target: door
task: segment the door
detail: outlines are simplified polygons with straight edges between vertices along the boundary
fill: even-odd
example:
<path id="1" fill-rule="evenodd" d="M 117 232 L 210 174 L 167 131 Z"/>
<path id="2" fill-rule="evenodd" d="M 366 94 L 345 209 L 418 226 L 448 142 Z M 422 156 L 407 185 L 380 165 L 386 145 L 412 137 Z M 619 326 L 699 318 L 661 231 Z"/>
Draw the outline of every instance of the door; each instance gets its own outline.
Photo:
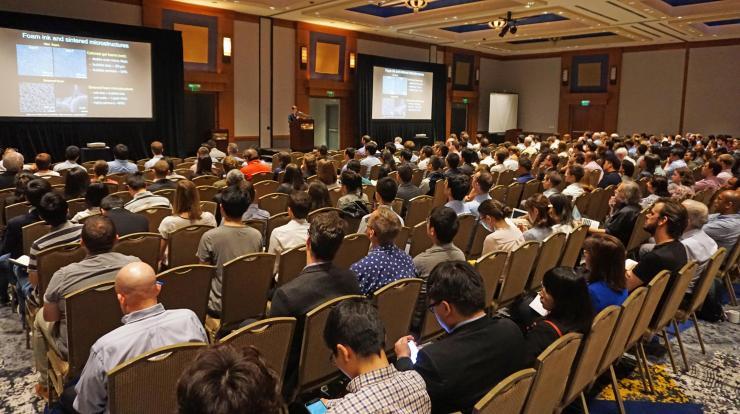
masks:
<path id="1" fill-rule="evenodd" d="M 330 149 L 339 149 L 339 139 L 340 109 L 339 111 L 340 100 L 335 98 L 312 98 L 309 98 L 310 113 L 314 120 L 314 146 L 326 145 Z"/>
<path id="2" fill-rule="evenodd" d="M 603 131 L 605 122 L 605 106 L 603 105 L 586 106 L 576 105 L 570 105 L 570 126 L 569 130 L 576 136 L 586 131 Z"/>
<path id="3" fill-rule="evenodd" d="M 326 106 L 326 142 L 327 147 L 331 149 L 339 149 L 339 105 L 335 104 L 331 104 Z"/>
<path id="4" fill-rule="evenodd" d="M 466 131 L 468 118 L 467 104 L 461 103 L 452 103 L 451 118 L 451 132 L 459 135 L 461 131 Z"/>
<path id="5" fill-rule="evenodd" d="M 217 93 L 199 92 L 194 92 L 186 91 L 184 95 L 184 110 L 183 147 L 187 153 L 192 153 L 196 151 L 199 145 L 207 140 L 211 137 L 211 130 L 216 129 Z"/>

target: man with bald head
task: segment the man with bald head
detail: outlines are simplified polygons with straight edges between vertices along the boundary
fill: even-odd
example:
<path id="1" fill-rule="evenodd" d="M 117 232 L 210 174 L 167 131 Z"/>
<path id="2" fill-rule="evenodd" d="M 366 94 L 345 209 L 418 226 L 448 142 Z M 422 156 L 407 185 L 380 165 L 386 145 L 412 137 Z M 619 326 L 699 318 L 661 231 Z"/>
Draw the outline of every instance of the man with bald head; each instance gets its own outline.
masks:
<path id="1" fill-rule="evenodd" d="M 703 227 L 704 232 L 716 242 L 718 246 L 727 249 L 728 254 L 731 252 L 740 235 L 740 193 L 736 190 L 724 190 L 715 198 L 713 206 L 716 213 L 709 216 L 708 221 Z"/>
<path id="2" fill-rule="evenodd" d="M 15 175 L 22 170 L 24 161 L 23 155 L 15 151 L 8 149 L 2 157 L 2 166 L 4 167 L 4 171 L 0 172 L 0 189 L 3 189 L 15 187 Z"/>
<path id="3" fill-rule="evenodd" d="M 261 161 L 259 154 L 257 150 L 253 148 L 248 148 L 250 149 L 245 150 L 244 155 L 246 159 L 246 165 L 243 166 L 240 171 L 244 174 L 247 180 L 251 180 L 253 175 L 262 172 L 271 172 L 271 168 L 266 164 Z"/>
<path id="4" fill-rule="evenodd" d="M 157 348 L 185 342 L 207 342 L 207 334 L 195 313 L 188 309 L 165 310 L 162 304 L 158 303 L 157 298 L 162 287 L 157 281 L 155 271 L 146 263 L 137 261 L 126 265 L 115 275 L 115 291 L 123 316 L 121 326 L 98 339 L 91 348 L 88 360 L 78 382 L 75 387 L 76 397 L 73 404 L 76 411 L 82 413 L 107 412 L 107 372 L 122 362 Z"/>

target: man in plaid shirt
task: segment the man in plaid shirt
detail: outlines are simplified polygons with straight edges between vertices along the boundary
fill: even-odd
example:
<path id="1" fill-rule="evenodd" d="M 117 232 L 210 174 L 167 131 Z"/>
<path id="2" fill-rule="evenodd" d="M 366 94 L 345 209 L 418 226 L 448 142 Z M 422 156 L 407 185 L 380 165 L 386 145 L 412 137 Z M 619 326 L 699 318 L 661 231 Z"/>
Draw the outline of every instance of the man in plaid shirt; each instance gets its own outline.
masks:
<path id="1" fill-rule="evenodd" d="M 337 367 L 351 379 L 347 387 L 347 393 L 343 398 L 325 401 L 328 408 L 327 413 L 337 414 L 342 413 L 354 414 L 358 413 L 375 414 L 431 414 L 431 404 L 424 381 L 420 375 L 414 371 L 397 371 L 394 366 L 389 364 L 384 349 L 385 330 L 376 308 L 364 299 L 344 300 L 330 311 L 324 332 L 324 338 L 327 345 L 333 352 L 332 358 Z"/>

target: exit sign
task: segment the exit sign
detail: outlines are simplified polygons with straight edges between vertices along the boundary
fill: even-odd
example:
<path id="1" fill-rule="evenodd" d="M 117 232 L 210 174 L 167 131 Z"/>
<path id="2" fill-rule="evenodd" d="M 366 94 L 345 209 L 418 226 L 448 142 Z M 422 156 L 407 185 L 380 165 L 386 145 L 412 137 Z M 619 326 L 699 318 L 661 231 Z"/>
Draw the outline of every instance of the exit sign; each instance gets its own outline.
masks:
<path id="1" fill-rule="evenodd" d="M 335 95 L 335 92 L 332 90 L 327 90 L 327 96 L 332 97 L 336 96 Z"/>
<path id="2" fill-rule="evenodd" d="M 463 104 L 468 104 L 469 102 L 468 98 L 463 98 Z"/>
<path id="3" fill-rule="evenodd" d="M 187 86 L 190 91 L 195 92 L 200 91 L 201 87 L 201 84 L 195 83 L 188 83 Z"/>
<path id="4" fill-rule="evenodd" d="M 590 106 L 590 100 L 581 100 L 580 105 L 581 103 L 581 106 L 585 107 Z"/>

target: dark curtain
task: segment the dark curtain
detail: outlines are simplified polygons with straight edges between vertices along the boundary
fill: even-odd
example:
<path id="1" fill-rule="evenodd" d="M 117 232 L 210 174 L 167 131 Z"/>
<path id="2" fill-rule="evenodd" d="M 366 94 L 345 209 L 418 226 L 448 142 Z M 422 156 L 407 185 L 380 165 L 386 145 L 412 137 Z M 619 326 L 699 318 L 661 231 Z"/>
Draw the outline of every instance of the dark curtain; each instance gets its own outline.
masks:
<path id="1" fill-rule="evenodd" d="M 76 145 L 82 147 L 89 142 L 104 142 L 111 147 L 119 143 L 126 144 L 129 148 L 132 160 L 149 157 L 149 143 L 155 139 L 164 143 L 166 154 L 183 156 L 187 152 L 192 152 L 196 148 L 184 148 L 182 141 L 184 79 L 181 34 L 175 31 L 27 14 L 0 12 L 0 26 L 56 34 L 62 34 L 144 42 L 151 43 L 152 67 L 153 119 L 147 120 L 99 119 L 95 120 L 33 118 L 35 119 L 0 118 L 0 146 L 4 148 L 9 146 L 18 148 L 24 155 L 27 162 L 39 152 L 49 152 L 55 161 L 63 160 L 65 146 Z M 15 97 L 4 97 L 4 99 L 15 99 Z M 14 64 L 9 61 L 2 64 Z"/>
<path id="2" fill-rule="evenodd" d="M 360 54 L 358 58 L 357 70 L 358 128 L 360 135 L 368 134 L 381 145 L 397 136 L 407 139 L 414 137 L 416 134 L 425 133 L 431 142 L 437 139 L 444 140 L 445 128 L 446 80 L 445 65 L 403 60 Z M 372 120 L 373 66 L 378 66 L 418 71 L 433 72 L 433 84 L 432 116 L 430 121 L 408 120 Z"/>

